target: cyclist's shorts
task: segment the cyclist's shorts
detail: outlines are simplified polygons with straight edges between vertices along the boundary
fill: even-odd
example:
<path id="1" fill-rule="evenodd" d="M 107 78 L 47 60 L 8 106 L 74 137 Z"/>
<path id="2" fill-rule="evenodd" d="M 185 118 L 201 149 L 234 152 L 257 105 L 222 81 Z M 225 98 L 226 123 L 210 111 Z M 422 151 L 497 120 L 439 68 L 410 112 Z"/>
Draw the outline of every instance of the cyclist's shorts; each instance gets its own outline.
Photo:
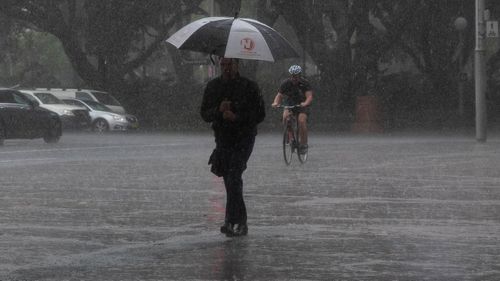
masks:
<path id="1" fill-rule="evenodd" d="M 310 108 L 309 106 L 307 107 L 300 107 L 291 109 L 292 112 L 304 113 L 308 115 L 309 117 L 310 113 Z"/>

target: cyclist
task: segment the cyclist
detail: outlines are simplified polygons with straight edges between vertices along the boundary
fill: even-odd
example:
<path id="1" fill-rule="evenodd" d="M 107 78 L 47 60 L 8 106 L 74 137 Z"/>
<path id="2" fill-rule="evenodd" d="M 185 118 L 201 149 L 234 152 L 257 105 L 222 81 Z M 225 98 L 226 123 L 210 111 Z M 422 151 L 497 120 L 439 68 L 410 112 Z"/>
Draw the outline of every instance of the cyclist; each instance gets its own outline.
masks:
<path id="1" fill-rule="evenodd" d="M 310 84 L 302 75 L 302 68 L 298 65 L 292 65 L 289 69 L 290 76 L 282 82 L 272 104 L 274 108 L 278 107 L 283 101 L 285 105 L 293 106 L 294 105 L 300 105 L 300 107 L 291 110 L 287 109 L 284 109 L 283 116 L 283 123 L 287 119 L 290 114 L 294 111 L 298 112 L 299 130 L 299 141 L 300 145 L 299 152 L 303 154 L 307 152 L 308 145 L 307 130 L 307 121 L 309 113 L 309 106 L 311 105 L 313 98 L 313 93 Z"/>

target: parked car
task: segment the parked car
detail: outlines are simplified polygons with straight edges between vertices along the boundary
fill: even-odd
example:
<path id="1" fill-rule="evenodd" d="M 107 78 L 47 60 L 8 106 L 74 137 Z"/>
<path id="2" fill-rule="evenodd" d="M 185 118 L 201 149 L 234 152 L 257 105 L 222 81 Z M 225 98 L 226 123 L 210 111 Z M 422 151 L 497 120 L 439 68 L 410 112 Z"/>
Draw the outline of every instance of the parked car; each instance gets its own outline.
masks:
<path id="1" fill-rule="evenodd" d="M 137 129 L 139 125 L 137 118 L 135 116 L 128 114 L 118 114 L 112 111 L 110 108 L 103 104 L 98 102 L 88 100 L 68 99 L 63 99 L 64 102 L 71 105 L 80 106 L 85 106 L 89 111 L 90 116 L 92 121 L 92 130 L 97 132 L 112 131 L 123 131 L 133 129 Z"/>
<path id="2" fill-rule="evenodd" d="M 85 107 L 69 105 L 65 103 L 59 99 L 49 92 L 45 91 L 31 90 L 20 90 L 26 97 L 32 101 L 36 101 L 40 107 L 45 108 L 54 112 L 59 115 L 64 129 L 86 129 L 90 127 L 91 123 L 91 119 L 88 111 Z"/>
<path id="3" fill-rule="evenodd" d="M 44 108 L 40 107 L 36 101 L 32 101 L 27 98 L 17 90 L 0 88 L 0 145 L 3 145 L 5 139 L 28 139 L 43 138 L 46 143 L 54 143 L 58 142 L 62 134 L 62 124 L 58 114 Z"/>
<path id="4" fill-rule="evenodd" d="M 98 102 L 103 104 L 110 108 L 114 112 L 120 114 L 127 114 L 124 108 L 117 99 L 107 92 L 87 89 L 50 89 L 50 92 L 57 97 L 61 99 L 77 99 L 86 101 L 89 100 Z M 42 90 L 41 88 L 37 90 Z"/>

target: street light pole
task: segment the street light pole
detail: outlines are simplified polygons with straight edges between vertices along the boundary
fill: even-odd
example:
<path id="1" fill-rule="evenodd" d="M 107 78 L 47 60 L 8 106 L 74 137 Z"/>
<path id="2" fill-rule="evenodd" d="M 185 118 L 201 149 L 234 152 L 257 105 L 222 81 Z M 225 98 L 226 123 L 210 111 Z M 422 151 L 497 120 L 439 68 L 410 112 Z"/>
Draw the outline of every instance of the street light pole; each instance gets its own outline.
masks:
<path id="1" fill-rule="evenodd" d="M 487 114 L 486 111 L 486 98 L 485 94 L 486 84 L 485 57 L 484 38 L 485 40 L 485 24 L 484 20 L 485 0 L 476 0 L 476 42 L 474 58 L 475 62 L 475 79 L 476 123 L 476 140 L 479 142 L 486 142 L 486 136 Z"/>
<path id="2" fill-rule="evenodd" d="M 465 81 L 463 75 L 466 73 L 463 73 L 463 60 L 464 38 L 464 31 L 467 26 L 467 20 L 463 16 L 459 16 L 454 23 L 455 27 L 458 32 L 459 40 L 458 49 L 457 47 L 458 63 L 457 79 L 458 83 L 458 112 L 461 123 L 464 121 L 464 83 Z"/>

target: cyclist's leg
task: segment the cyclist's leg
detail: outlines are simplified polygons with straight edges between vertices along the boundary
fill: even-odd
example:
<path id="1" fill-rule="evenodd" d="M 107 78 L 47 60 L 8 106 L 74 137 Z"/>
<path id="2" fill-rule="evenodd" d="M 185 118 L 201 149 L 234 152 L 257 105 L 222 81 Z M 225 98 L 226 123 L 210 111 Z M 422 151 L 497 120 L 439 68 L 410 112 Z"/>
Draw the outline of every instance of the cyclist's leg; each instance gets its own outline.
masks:
<path id="1" fill-rule="evenodd" d="M 282 118 L 283 125 L 287 123 L 286 122 L 291 113 L 290 110 L 286 109 L 284 109 L 283 114 L 283 120 Z"/>
<path id="2" fill-rule="evenodd" d="M 298 117 L 299 127 L 299 143 L 304 146 L 307 146 L 308 142 L 307 120 L 307 114 L 303 112 L 300 112 Z"/>
<path id="3" fill-rule="evenodd" d="M 291 110 L 287 109 L 286 108 L 283 112 L 283 124 L 286 128 L 288 122 L 292 115 L 293 114 Z M 295 133 L 293 132 L 290 127 L 289 135 L 289 140 L 293 140 L 295 139 L 293 134 Z"/>

